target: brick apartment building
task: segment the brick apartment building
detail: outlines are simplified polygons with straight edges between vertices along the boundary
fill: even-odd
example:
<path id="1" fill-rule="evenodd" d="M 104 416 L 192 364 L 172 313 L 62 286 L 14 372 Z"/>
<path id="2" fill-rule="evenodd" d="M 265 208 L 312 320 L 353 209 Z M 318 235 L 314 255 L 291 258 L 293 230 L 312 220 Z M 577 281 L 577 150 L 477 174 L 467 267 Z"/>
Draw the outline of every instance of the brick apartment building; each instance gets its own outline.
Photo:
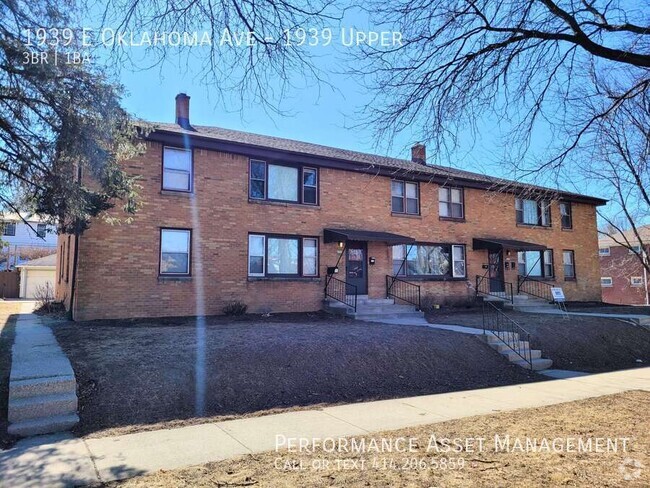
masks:
<path id="1" fill-rule="evenodd" d="M 251 312 L 313 311 L 321 309 L 326 287 L 330 294 L 384 297 L 396 278 L 420 286 L 421 294 L 439 298 L 472 296 L 479 276 L 488 276 L 491 292 L 502 293 L 526 275 L 529 283 L 562 286 L 568 300 L 601 300 L 596 208 L 606 200 L 572 193 L 560 193 L 450 168 L 427 165 L 424 145 L 414 145 L 411 160 L 394 159 L 301 142 L 212 127 L 192 126 L 189 119 L 189 97 L 180 93 L 176 98 L 176 123 L 160 123 L 147 137 L 145 154 L 123 163 L 128 172 L 141 176 L 143 206 L 130 225 L 111 226 L 97 220 L 78 240 L 78 253 L 72 236 L 60 235 L 56 295 L 72 307 L 75 320 L 111 318 L 218 314 L 229 301 L 243 301 Z"/>
<path id="2" fill-rule="evenodd" d="M 644 250 L 646 258 L 650 253 L 650 229 L 650 225 L 638 227 L 638 231 L 642 242 L 646 244 L 644 249 L 632 231 L 626 231 L 621 234 L 617 234 L 612 237 L 607 236 L 599 238 L 599 253 L 601 269 L 601 281 L 603 302 L 616 304 L 633 305 L 648 305 L 650 301 L 648 278 L 647 273 L 639 259 L 639 255 L 643 255 Z M 625 247 L 623 243 L 631 244 Z"/>

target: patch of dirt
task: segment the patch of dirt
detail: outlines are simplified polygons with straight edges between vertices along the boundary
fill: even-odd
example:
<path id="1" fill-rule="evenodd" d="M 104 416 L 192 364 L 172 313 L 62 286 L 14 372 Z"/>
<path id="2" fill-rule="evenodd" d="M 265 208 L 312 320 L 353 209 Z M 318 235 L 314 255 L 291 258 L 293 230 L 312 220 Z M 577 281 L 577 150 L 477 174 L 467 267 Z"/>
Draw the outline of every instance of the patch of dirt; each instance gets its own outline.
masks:
<path id="1" fill-rule="evenodd" d="M 279 323 L 276 316 L 260 320 L 228 320 L 222 317 L 207 318 L 205 328 L 205 411 L 201 413 L 196 411 L 197 359 L 197 328 L 194 319 L 65 323 L 53 327 L 56 337 L 70 359 L 78 381 L 81 421 L 75 430 L 78 435 L 103 435 L 144 430 L 163 425 L 183 425 L 263 412 L 319 405 L 356 402 L 479 388 L 541 380 L 545 378 L 513 365 L 474 336 L 418 327 L 371 324 L 315 314 L 307 321 L 303 313 L 300 321 L 288 315 Z"/>
<path id="2" fill-rule="evenodd" d="M 405 454 L 384 452 L 365 454 L 339 452 L 289 453 L 282 451 L 244 456 L 236 459 L 169 471 L 163 471 L 106 485 L 125 487 L 181 487 L 248 486 L 271 487 L 359 487 L 376 486 L 427 487 L 506 486 L 510 487 L 559 486 L 646 487 L 650 485 L 650 416 L 644 414 L 650 407 L 650 393 L 637 391 L 539 408 L 474 417 L 369 436 L 355 439 L 375 440 L 404 438 L 417 440 L 414 450 Z M 502 439 L 509 435 L 513 447 L 516 439 L 560 440 L 559 446 L 568 446 L 570 439 L 618 438 L 617 452 L 575 452 L 576 448 L 545 452 L 495 448 L 495 435 Z M 474 441 L 474 453 L 465 448 L 457 452 L 437 452 L 435 446 L 442 450 L 440 439 L 484 439 L 484 448 L 480 451 Z M 326 460 L 330 464 L 320 469 L 313 469 L 314 460 L 320 468 Z M 622 437 L 630 438 L 624 451 Z M 432 443 L 431 436 L 435 436 L 440 443 Z"/>
<path id="3" fill-rule="evenodd" d="M 512 318 L 531 334 L 533 347 L 542 350 L 542 356 L 553 360 L 553 368 L 592 372 L 602 372 L 646 366 L 650 363 L 650 331 L 643 328 L 625 323 L 615 319 L 581 316 L 571 316 L 568 320 L 556 315 L 505 311 L 507 315 Z M 482 315 L 481 311 L 471 312 L 456 312 L 450 313 L 441 311 L 427 313 L 426 318 L 431 323 L 460 325 L 470 327 L 482 328 Z"/>

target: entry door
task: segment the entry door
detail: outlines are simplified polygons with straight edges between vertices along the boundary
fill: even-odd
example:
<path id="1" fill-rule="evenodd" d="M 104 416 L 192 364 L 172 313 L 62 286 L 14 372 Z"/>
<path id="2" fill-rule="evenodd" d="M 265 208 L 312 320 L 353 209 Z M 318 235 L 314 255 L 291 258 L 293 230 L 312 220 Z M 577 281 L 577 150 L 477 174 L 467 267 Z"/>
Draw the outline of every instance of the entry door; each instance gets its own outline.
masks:
<path id="1" fill-rule="evenodd" d="M 503 250 L 497 251 L 489 251 L 488 255 L 489 265 L 490 292 L 505 292 L 503 281 L 504 281 L 503 260 Z"/>
<path id="2" fill-rule="evenodd" d="M 346 281 L 352 285 L 356 285 L 358 294 L 363 295 L 367 294 L 368 289 L 367 282 L 367 245 L 365 242 L 347 241 L 346 252 Z M 353 291 L 351 286 L 347 293 L 352 295 Z"/>

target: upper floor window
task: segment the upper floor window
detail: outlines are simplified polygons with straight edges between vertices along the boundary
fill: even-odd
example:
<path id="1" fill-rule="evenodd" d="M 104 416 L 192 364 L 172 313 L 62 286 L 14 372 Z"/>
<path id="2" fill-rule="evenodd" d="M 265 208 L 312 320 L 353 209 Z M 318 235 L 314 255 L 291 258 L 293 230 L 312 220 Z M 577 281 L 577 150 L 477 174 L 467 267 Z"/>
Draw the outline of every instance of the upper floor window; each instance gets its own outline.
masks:
<path id="1" fill-rule="evenodd" d="M 542 251 L 523 251 L 518 252 L 518 275 L 535 277 L 552 278 L 554 277 L 554 267 L 553 250 L 549 249 Z"/>
<path id="2" fill-rule="evenodd" d="M 36 235 L 40 238 L 46 238 L 47 228 L 46 224 L 40 223 L 38 225 L 37 223 Z"/>
<path id="3" fill-rule="evenodd" d="M 613 279 L 610 277 L 601 277 L 601 286 L 604 287 L 609 287 L 613 286 Z"/>
<path id="4" fill-rule="evenodd" d="M 565 279 L 570 279 L 572 280 L 576 278 L 575 263 L 575 258 L 573 250 L 563 250 L 563 259 L 564 275 Z"/>
<path id="5" fill-rule="evenodd" d="M 414 245 L 398 245 L 392 247 L 393 274 L 401 276 L 446 277 L 462 278 L 466 277 L 465 245 L 438 245 L 416 244 Z"/>
<path id="6" fill-rule="evenodd" d="M 392 212 L 416 215 L 419 215 L 419 190 L 418 183 L 412 182 L 408 182 L 397 180 L 391 180 L 391 198 Z"/>
<path id="7" fill-rule="evenodd" d="M 630 279 L 631 286 L 636 287 L 640 287 L 644 285 L 643 278 L 642 276 L 632 276 Z"/>
<path id="8" fill-rule="evenodd" d="M 463 190 L 460 188 L 449 188 L 441 187 L 439 190 L 439 216 L 442 217 L 460 219 L 464 218 L 464 207 Z"/>
<path id="9" fill-rule="evenodd" d="M 641 245 L 634 245 L 630 247 L 628 251 L 629 254 L 640 254 L 641 252 Z"/>
<path id="10" fill-rule="evenodd" d="M 191 230 L 187 229 L 161 229 L 160 240 L 160 275 L 175 275 L 186 276 L 190 275 L 191 235 Z"/>
<path id="11" fill-rule="evenodd" d="M 5 236 L 15 236 L 16 234 L 16 223 L 14 222 L 5 222 L 1 224 L 0 225 L 2 225 L 2 235 Z"/>
<path id="12" fill-rule="evenodd" d="M 316 205 L 318 198 L 318 171 L 314 168 L 287 166 L 267 163 L 263 161 L 251 160 L 249 174 L 249 195 L 251 199 L 282 201 Z"/>
<path id="13" fill-rule="evenodd" d="M 573 224 L 572 223 L 572 206 L 570 202 L 560 202 L 561 225 L 562 229 L 572 229 Z"/>
<path id="14" fill-rule="evenodd" d="M 610 247 L 602 247 L 600 248 L 599 249 L 599 256 L 610 256 Z"/>
<path id="15" fill-rule="evenodd" d="M 280 277 L 318 276 L 318 239 L 314 237 L 284 236 L 276 235 L 250 234 L 248 250 L 248 275 L 255 277 L 273 276 Z"/>
<path id="16" fill-rule="evenodd" d="M 192 151 L 188 149 L 175 148 L 169 147 L 164 147 L 163 152 L 163 168 L 162 189 L 167 190 L 188 192 L 192 192 Z"/>
<path id="17" fill-rule="evenodd" d="M 521 224 L 543 226 L 551 226 L 550 202 L 546 200 L 533 200 L 517 198 L 515 202 L 516 210 L 516 223 Z"/>

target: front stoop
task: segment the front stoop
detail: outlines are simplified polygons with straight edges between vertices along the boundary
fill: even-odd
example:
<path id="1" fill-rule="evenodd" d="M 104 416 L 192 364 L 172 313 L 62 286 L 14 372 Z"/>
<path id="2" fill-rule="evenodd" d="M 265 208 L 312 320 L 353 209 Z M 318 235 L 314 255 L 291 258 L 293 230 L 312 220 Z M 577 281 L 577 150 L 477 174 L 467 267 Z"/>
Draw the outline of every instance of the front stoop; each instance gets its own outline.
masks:
<path id="1" fill-rule="evenodd" d="M 542 358 L 542 350 L 530 349 L 530 344 L 526 341 L 520 341 L 518 333 L 499 333 L 491 331 L 486 331 L 485 339 L 488 345 L 507 358 L 510 362 L 526 369 L 531 369 L 534 371 L 539 371 L 547 369 L 551 367 L 553 363 L 551 359 Z M 532 361 L 532 366 L 517 353 L 512 349 L 519 349 L 527 358 L 529 350 Z"/>
<path id="2" fill-rule="evenodd" d="M 9 424 L 8 429 L 9 434 L 23 437 L 67 431 L 79 422 L 77 411 L 78 404 L 75 376 L 69 361 L 58 344 L 51 330 L 42 323 L 42 319 L 32 314 L 24 314 L 19 317 L 16 324 L 16 336 L 12 351 L 12 365 L 9 386 L 8 417 Z"/>
<path id="3" fill-rule="evenodd" d="M 358 296 L 357 301 L 357 308 L 356 313 L 353 309 L 340 302 L 329 299 L 325 300 L 323 304 L 323 309 L 330 313 L 344 315 L 358 320 L 367 321 L 375 321 L 385 319 L 404 319 L 423 318 L 424 314 L 420 311 L 417 311 L 415 306 L 408 304 L 396 304 L 394 299 L 384 298 L 369 298 L 366 296 Z"/>

